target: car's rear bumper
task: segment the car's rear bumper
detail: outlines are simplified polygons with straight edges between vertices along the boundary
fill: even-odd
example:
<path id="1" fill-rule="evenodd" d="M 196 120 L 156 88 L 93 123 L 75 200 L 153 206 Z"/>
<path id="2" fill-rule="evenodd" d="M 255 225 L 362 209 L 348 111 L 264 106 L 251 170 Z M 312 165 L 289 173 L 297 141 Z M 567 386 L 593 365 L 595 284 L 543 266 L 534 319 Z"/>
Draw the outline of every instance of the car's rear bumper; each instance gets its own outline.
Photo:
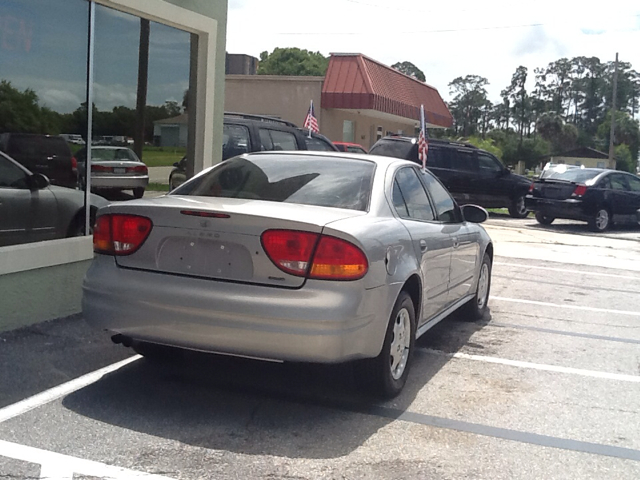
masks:
<path id="1" fill-rule="evenodd" d="M 87 322 L 97 328 L 124 335 L 133 339 L 190 349 L 276 360 L 333 363 L 354 359 L 377 356 L 381 349 L 391 309 L 387 287 L 365 290 L 361 282 L 308 281 L 301 289 L 288 289 L 224 282 L 121 268 L 117 267 L 112 257 L 97 255 L 87 273 L 83 285 L 83 314 Z"/>
<path id="2" fill-rule="evenodd" d="M 148 175 L 140 176 L 115 176 L 117 175 L 102 176 L 92 175 L 91 180 L 91 184 L 92 188 L 104 188 L 123 189 L 146 188 L 149 182 L 149 178 Z"/>
<path id="3" fill-rule="evenodd" d="M 567 199 L 561 200 L 538 198 L 527 195 L 525 199 L 525 204 L 528 210 L 541 213 L 546 216 L 550 217 L 585 221 L 589 219 L 589 214 L 585 211 L 585 207 L 582 201 L 578 199 Z"/>

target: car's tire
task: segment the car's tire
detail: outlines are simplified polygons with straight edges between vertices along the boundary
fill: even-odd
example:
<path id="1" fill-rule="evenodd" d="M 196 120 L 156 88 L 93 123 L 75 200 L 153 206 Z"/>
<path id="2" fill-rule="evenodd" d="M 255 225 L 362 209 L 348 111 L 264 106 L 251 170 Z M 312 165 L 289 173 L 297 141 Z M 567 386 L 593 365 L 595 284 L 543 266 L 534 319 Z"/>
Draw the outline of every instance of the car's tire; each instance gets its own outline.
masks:
<path id="1" fill-rule="evenodd" d="M 610 211 L 605 207 L 599 207 L 593 216 L 589 220 L 588 222 L 590 230 L 596 232 L 603 232 L 607 230 L 612 224 Z"/>
<path id="2" fill-rule="evenodd" d="M 470 321 L 476 321 L 483 318 L 487 309 L 491 283 L 492 262 L 490 257 L 486 252 L 481 263 L 476 291 L 474 297 L 461 308 L 462 319 Z"/>
<path id="3" fill-rule="evenodd" d="M 74 237 L 85 236 L 85 217 L 82 209 L 74 218 L 71 223 L 67 231 L 67 237 Z M 93 234 L 93 230 L 95 222 L 96 216 L 96 211 L 93 207 L 90 213 L 90 234 Z"/>
<path id="4" fill-rule="evenodd" d="M 358 380 L 375 395 L 384 398 L 393 398 L 400 393 L 406 382 L 410 367 L 415 345 L 416 330 L 415 307 L 408 292 L 402 291 L 396 301 L 389 320 L 381 352 L 377 357 L 360 361 L 357 365 Z"/>
<path id="5" fill-rule="evenodd" d="M 550 225 L 555 219 L 555 217 L 549 216 L 547 216 L 538 211 L 535 214 L 535 218 L 537 222 L 543 225 Z"/>
<path id="6" fill-rule="evenodd" d="M 145 188 L 143 187 L 133 188 L 133 194 L 136 199 L 142 198 L 144 194 Z"/>
<path id="7" fill-rule="evenodd" d="M 528 211 L 525 204 L 525 199 L 523 195 L 516 197 L 508 208 L 508 212 L 512 218 L 517 218 L 521 219 L 527 217 L 529 212 Z"/>
<path id="8" fill-rule="evenodd" d="M 171 174 L 169 178 L 169 191 L 171 191 L 175 189 L 176 188 L 173 184 L 173 174 Z"/>

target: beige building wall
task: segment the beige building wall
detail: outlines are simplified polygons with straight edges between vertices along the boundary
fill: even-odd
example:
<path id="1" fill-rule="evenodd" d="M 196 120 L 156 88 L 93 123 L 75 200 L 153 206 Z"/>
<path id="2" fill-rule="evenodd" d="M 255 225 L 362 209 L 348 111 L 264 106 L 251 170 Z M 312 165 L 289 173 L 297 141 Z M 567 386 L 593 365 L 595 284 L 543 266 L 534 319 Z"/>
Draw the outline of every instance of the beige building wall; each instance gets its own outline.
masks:
<path id="1" fill-rule="evenodd" d="M 368 110 L 321 109 L 321 94 L 324 77 L 299 77 L 256 75 L 226 75 L 225 111 L 272 116 L 286 120 L 302 127 L 309 105 L 310 99 L 314 101 L 315 111 L 321 133 L 333 141 L 349 141 L 343 134 L 345 120 L 353 123 L 354 132 L 353 141 L 369 149 L 380 136 L 401 132 L 408 135 L 413 135 L 417 120 L 413 120 Z"/>
<path id="2" fill-rule="evenodd" d="M 550 162 L 555 163 L 571 165 L 584 165 L 585 168 L 600 168 L 615 169 L 616 165 L 615 160 L 610 161 L 607 159 L 588 158 L 578 157 L 573 157 L 555 156 L 550 158 Z"/>

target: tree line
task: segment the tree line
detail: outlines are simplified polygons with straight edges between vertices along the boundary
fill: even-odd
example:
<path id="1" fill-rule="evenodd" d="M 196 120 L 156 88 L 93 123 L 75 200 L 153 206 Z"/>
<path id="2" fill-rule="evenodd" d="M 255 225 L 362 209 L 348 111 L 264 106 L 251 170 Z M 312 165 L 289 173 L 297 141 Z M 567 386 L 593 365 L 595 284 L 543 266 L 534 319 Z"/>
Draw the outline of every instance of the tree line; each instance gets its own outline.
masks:
<path id="1" fill-rule="evenodd" d="M 71 113 L 60 113 L 39 104 L 38 96 L 33 90 L 28 88 L 22 91 L 12 86 L 10 82 L 3 79 L 0 83 L 0 132 L 39 133 L 53 135 L 64 133 L 79 134 L 86 138 L 87 126 L 87 103 L 83 103 Z M 136 109 L 123 106 L 116 106 L 109 111 L 99 110 L 93 104 L 93 136 L 122 136 L 133 137 L 137 120 Z M 166 101 L 164 105 L 158 106 L 146 105 L 145 110 L 145 141 L 153 142 L 153 122 L 159 120 L 176 116 L 182 113 L 183 109 L 181 105 L 174 101 Z"/>
<path id="2" fill-rule="evenodd" d="M 456 78 L 448 84 L 452 98 L 449 107 L 454 119 L 454 127 L 437 135 L 447 137 L 463 137 L 480 146 L 493 148 L 507 165 L 523 159 L 527 167 L 533 167 L 545 155 L 561 153 L 579 147 L 589 147 L 608 152 L 613 94 L 614 61 L 604 63 L 595 57 L 576 57 L 571 59 L 563 58 L 550 63 L 544 68 L 536 68 L 533 72 L 535 83 L 533 89 L 527 90 L 526 86 L 530 73 L 526 67 L 520 65 L 512 75 L 511 82 L 501 92 L 501 100 L 493 104 L 488 98 L 487 89 L 489 82 L 485 77 L 474 75 Z M 618 62 L 618 75 L 614 143 L 618 169 L 635 172 L 640 145 L 640 127 L 635 117 L 639 110 L 640 88 L 640 74 L 632 68 L 631 63 Z"/>

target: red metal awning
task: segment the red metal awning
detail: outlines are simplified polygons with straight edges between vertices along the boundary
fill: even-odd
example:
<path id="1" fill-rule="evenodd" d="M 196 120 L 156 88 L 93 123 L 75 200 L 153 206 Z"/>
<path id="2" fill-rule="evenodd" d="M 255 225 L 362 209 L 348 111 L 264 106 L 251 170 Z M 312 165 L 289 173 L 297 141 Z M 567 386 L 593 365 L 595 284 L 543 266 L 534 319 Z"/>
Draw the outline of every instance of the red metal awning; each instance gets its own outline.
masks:
<path id="1" fill-rule="evenodd" d="M 426 84 L 401 73 L 392 68 L 377 62 L 361 54 L 331 54 L 328 68 L 322 88 L 321 108 L 367 109 L 416 120 L 420 118 L 420 104 L 424 105 L 426 123 L 433 125 L 448 128 L 453 125 L 452 115 L 436 89 Z"/>

